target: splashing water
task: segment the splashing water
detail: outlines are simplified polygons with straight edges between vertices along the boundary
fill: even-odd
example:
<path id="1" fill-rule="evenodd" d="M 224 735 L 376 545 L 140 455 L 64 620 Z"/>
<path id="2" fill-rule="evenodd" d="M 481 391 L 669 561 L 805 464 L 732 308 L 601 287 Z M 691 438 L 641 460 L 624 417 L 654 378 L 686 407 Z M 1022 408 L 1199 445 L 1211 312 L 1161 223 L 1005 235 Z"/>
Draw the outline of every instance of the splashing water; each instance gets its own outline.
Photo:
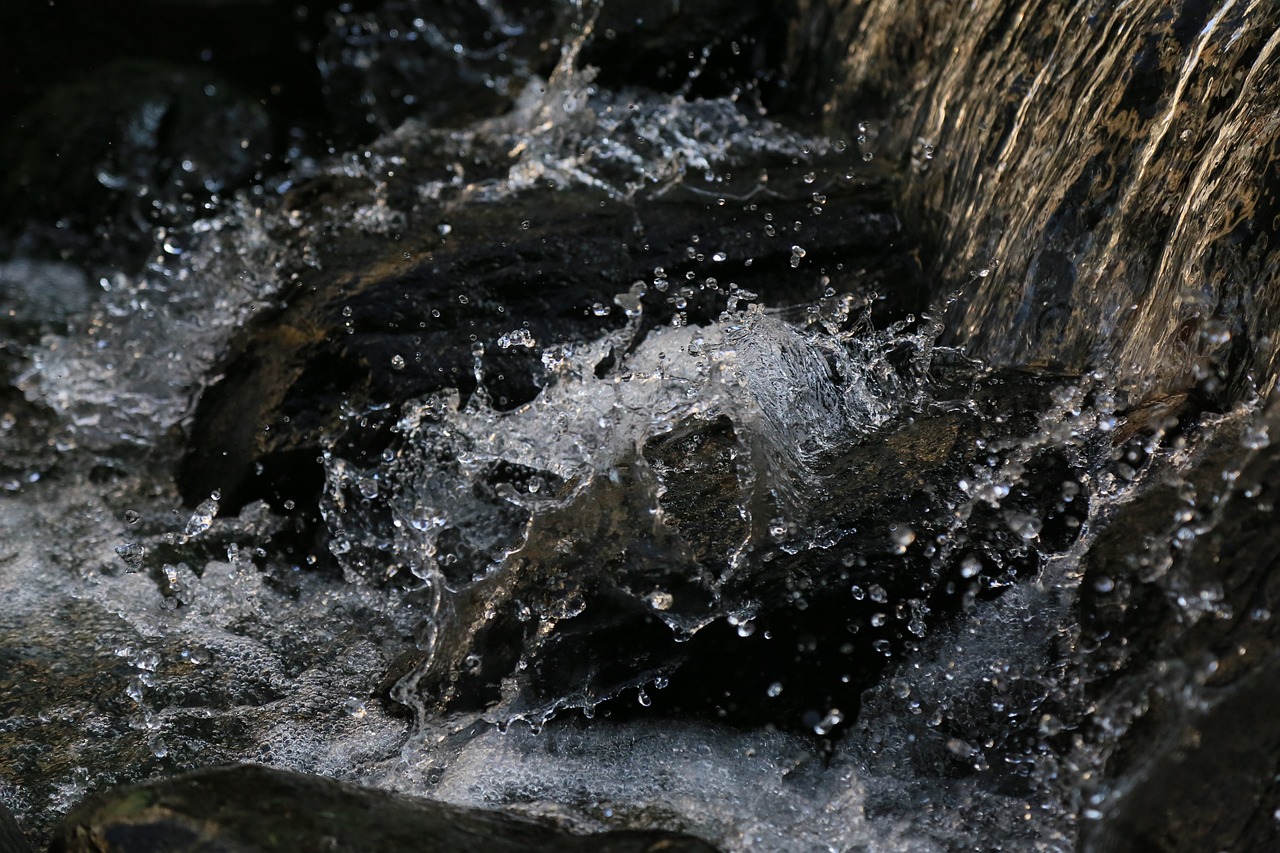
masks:
<path id="1" fill-rule="evenodd" d="M 1139 38 L 1111 11 L 1095 40 L 1055 36 L 1045 71 L 1009 88 L 1026 94 L 996 161 L 967 152 L 960 110 L 948 111 L 999 4 L 976 3 L 974 15 L 937 24 L 970 62 L 931 70 L 928 104 L 906 102 L 857 146 L 792 131 L 732 98 L 612 90 L 579 61 L 593 29 L 581 25 L 546 78 L 522 66 L 511 112 L 449 130 L 410 120 L 350 156 L 298 161 L 286 178 L 227 200 L 216 215 L 157 233 L 157 256 L 143 273 L 104 275 L 91 301 L 69 300 L 22 351 L 17 394 L 0 411 L 5 486 L 0 495 L 0 690 L 8 715 L 0 728 L 0 796 L 37 834 L 92 788 L 219 761 L 254 760 L 405 792 L 553 817 L 583 831 L 647 825 L 695 832 L 728 849 L 956 850 L 1002 840 L 1025 849 L 1068 850 L 1143 791 L 1152 771 L 1123 764 L 1123 745 L 1149 713 L 1208 714 L 1232 656 L 1192 668 L 1179 648 L 1262 644 L 1271 610 L 1196 561 L 1268 519 L 1271 421 L 1266 288 L 1237 283 L 1197 303 L 1185 288 L 1229 229 L 1190 227 L 1217 187 L 1249 167 L 1268 124 L 1241 93 L 1200 159 L 1187 161 L 1167 243 L 1149 272 L 1157 294 L 1135 314 L 1098 317 L 1133 299 L 1135 275 L 1088 259 L 1129 255 L 1130 231 L 1066 231 L 1083 241 L 1070 275 L 1027 236 L 1075 178 L 1083 123 L 1047 149 L 1033 120 L 1056 68 L 1082 68 L 1108 38 Z M 681 237 L 686 254 L 632 283 L 601 275 L 572 335 L 494 306 L 502 331 L 461 336 L 471 370 L 388 400 L 351 395 L 292 452 L 321 457 L 323 487 L 316 503 L 233 501 L 207 488 L 184 509 L 173 476 L 198 397 L 253 335 L 316 360 L 324 346 L 369 334 L 350 305 L 385 281 L 422 299 L 421 324 L 379 364 L 410 388 L 423 350 L 410 336 L 459 305 L 486 302 L 479 262 L 443 286 L 420 271 L 459 240 L 471 214 L 589 191 L 587 207 L 697 202 L 776 250 L 764 287 L 739 285 L 767 263 L 711 229 Z M 946 210 L 935 267 L 971 288 L 917 320 L 872 324 L 878 299 L 821 236 L 842 203 L 827 189 L 871 179 L 851 165 L 873 148 L 901 148 L 903 205 L 926 222 Z M 1270 72 L 1274 43 L 1238 14 L 1259 4 L 1223 3 L 1190 38 L 1177 86 L 1114 199 L 1117 220 L 1141 218 L 1178 111 L 1209 52 L 1250 52 L 1242 87 Z M 512 406 L 494 395 L 496 374 L 529 362 L 535 391 Z M 869 74 L 854 50 L 831 112 L 842 116 Z M 870 7 L 837 15 L 836 32 L 879 13 L 889 28 L 930 16 Z M 230 412 L 255 448 L 292 427 Z M 275 306 L 310 301 L 344 317 L 339 331 Z M 1112 90 L 1109 62 L 1082 89 L 1080 112 Z M 789 175 L 804 189 L 792 222 L 764 210 L 787 199 Z M 1213 324 L 1208 316 L 1237 297 L 1249 322 Z M 1067 291 L 1091 310 L 1064 320 L 1054 299 Z M 646 253 L 652 224 L 619 233 Z M 1003 204 L 1030 174 L 1039 182 L 1023 203 Z M 1027 275 L 1011 297 L 997 281 L 1016 268 Z M 936 342 L 965 339 L 987 364 Z M 1237 365 L 1227 351 L 1247 340 L 1258 350 Z M 1145 635 L 1134 613 L 1166 620 Z"/>

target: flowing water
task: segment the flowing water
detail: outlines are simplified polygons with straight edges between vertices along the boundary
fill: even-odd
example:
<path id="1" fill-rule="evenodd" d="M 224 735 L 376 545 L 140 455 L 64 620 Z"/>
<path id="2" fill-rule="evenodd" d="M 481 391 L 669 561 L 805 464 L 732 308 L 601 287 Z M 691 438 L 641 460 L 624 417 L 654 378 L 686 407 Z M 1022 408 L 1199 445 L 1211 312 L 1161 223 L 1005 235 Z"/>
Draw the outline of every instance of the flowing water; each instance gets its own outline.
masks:
<path id="1" fill-rule="evenodd" d="M 37 840 L 88 791 L 164 772 L 244 759 L 447 800 L 552 816 L 583 832 L 630 825 L 687 830 L 729 850 L 1073 849 L 1145 779 L 1143 766 L 1113 758 L 1149 705 L 1213 706 L 1210 677 L 1176 659 L 1126 664 L 1089 608 L 1141 586 L 1174 605 L 1173 634 L 1236 618 L 1225 592 L 1185 565 L 1223 520 L 1269 499 L 1251 466 L 1267 451 L 1275 352 L 1274 179 L 1261 180 L 1277 138 L 1276 14 L 1260 3 L 997 3 L 800 3 L 789 37 L 794 90 L 823 116 L 822 134 L 759 108 L 754 95 L 610 89 L 580 53 L 598 37 L 590 8 L 565 32 L 562 58 L 545 81 L 520 62 L 498 74 L 482 51 L 458 50 L 468 71 L 520 93 L 507 113 L 444 130 L 410 119 L 358 152 L 296 159 L 287 172 L 160 230 L 144 270 L 106 273 L 94 286 L 73 266 L 16 259 L 0 267 L 10 309 L 39 332 L 17 345 L 15 389 L 0 402 L 3 491 L 0 495 L 0 797 Z M 695 198 L 703 221 L 674 240 L 682 252 L 576 306 L 571 333 L 504 303 L 430 384 L 432 328 L 493 295 L 461 278 L 442 285 L 413 275 L 468 240 L 512 240 L 585 196 L 589 209 L 637 211 L 622 240 L 657 244 L 662 205 Z M 243 366 L 277 370 L 245 337 L 285 347 L 322 340 L 307 312 L 335 311 L 337 338 L 366 336 L 360 298 L 386 281 L 416 308 L 371 369 L 386 379 L 337 398 L 302 450 L 323 469 L 309 506 L 293 493 L 182 489 L 184 455 L 214 474 L 245 463 L 270 481 L 273 462 L 219 457 L 229 447 L 265 447 L 292 427 L 229 400 L 216 417 L 251 436 L 200 458 L 201 396 Z M 831 241 L 829 221 L 883 185 L 893 193 L 903 254 L 919 254 L 929 296 L 916 299 Z M 326 73 L 377 65 L 366 24 L 335 26 Z M 533 218 L 508 235 L 483 217 L 506 206 Z M 512 364 L 529 371 L 532 391 L 505 399 Z"/>

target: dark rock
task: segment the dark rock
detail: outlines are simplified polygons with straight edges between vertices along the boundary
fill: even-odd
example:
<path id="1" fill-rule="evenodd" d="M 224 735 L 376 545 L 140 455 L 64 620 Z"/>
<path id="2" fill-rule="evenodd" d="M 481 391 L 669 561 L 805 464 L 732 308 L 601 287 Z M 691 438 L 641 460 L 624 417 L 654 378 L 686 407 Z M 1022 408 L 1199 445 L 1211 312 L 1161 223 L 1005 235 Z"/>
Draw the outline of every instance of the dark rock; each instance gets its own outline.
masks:
<path id="1" fill-rule="evenodd" d="M 687 291 L 685 313 L 691 322 L 712 320 L 724 307 L 729 283 L 783 301 L 818 300 L 826 286 L 887 293 L 876 315 L 905 313 L 922 293 L 907 246 L 894 243 L 900 227 L 888 206 L 889 178 L 835 155 L 799 168 L 763 153 L 746 153 L 726 167 L 744 185 L 767 173 L 770 197 L 723 206 L 682 185 L 626 201 L 594 188 L 533 189 L 490 203 L 423 205 L 415 199 L 417 184 L 452 167 L 451 150 L 429 135 L 391 152 L 408 160 L 388 182 L 388 209 L 407 211 L 389 239 L 335 226 L 366 201 L 364 181 L 319 178 L 293 190 L 284 202 L 297 211 L 302 227 L 281 229 L 278 237 L 311 261 L 281 273 L 300 280 L 283 300 L 287 307 L 237 341 L 219 380 L 201 396 L 180 481 L 185 497 L 195 504 L 217 488 L 231 510 L 255 498 L 312 503 L 320 484 L 319 454 L 321 434 L 338 432 L 341 408 L 369 413 L 351 458 L 376 458 L 378 423 L 396 417 L 400 402 L 451 386 L 467 397 L 477 388 L 474 343 L 483 346 L 479 380 L 498 408 L 509 409 L 536 397 L 546 373 L 538 357 L 543 346 L 595 337 L 626 319 L 613 298 L 662 269 L 673 284 L 669 293 L 651 286 L 642 304 L 650 325 L 670 320 L 676 299 Z M 766 232 L 766 211 L 783 223 L 807 218 L 813 192 L 826 192 L 834 207 L 806 237 L 807 260 L 827 272 L 827 283 L 805 276 L 802 285 L 779 283 L 779 273 L 790 270 L 791 240 Z M 724 263 L 691 253 L 690 234 L 709 247 L 733 246 L 735 260 Z M 497 339 L 518 326 L 526 329 L 539 346 L 501 348 Z M 500 161 L 470 166 L 480 170 L 506 168 Z M 819 175 L 814 185 L 804 182 L 807 171 Z M 698 282 L 682 290 L 679 279 Z"/>
<path id="2" fill-rule="evenodd" d="M 432 713 L 461 708 L 484 711 L 494 719 L 540 718 L 565 705 L 591 708 L 625 689 L 661 680 L 666 687 L 649 695 L 656 712 L 704 716 L 737 724 L 813 729 L 812 709 L 837 707 L 851 717 L 889 658 L 972 605 L 1035 573 L 1043 556 L 1070 548 L 1088 511 L 1089 496 L 1073 451 L 1024 445 L 1055 381 L 1009 373 L 962 385 L 980 407 L 968 413 L 945 405 L 901 419 L 824 457 L 785 507 L 743 485 L 769 481 L 768 452 L 752 451 L 727 417 L 689 421 L 644 443 L 640 460 L 621 459 L 570 503 L 534 514 L 520 544 L 481 578 L 470 567 L 447 581 L 425 644 L 433 650 L 397 668 L 398 677 L 418 665 L 390 695 Z M 1012 465 L 1026 470 L 997 512 L 964 494 L 958 485 L 973 467 Z M 1107 453 L 1096 436 L 1081 438 L 1078 454 Z M 789 521 L 785 530 L 766 530 L 779 515 Z M 820 547 L 808 542 L 811 530 L 825 530 Z M 786 685 L 779 698 L 766 693 L 773 681 Z M 752 508 L 750 526 L 740 511 L 744 504 Z M 1021 531 L 1019 523 L 1036 524 L 1037 533 Z"/>
<path id="3" fill-rule="evenodd" d="M 353 123 L 390 131 L 411 117 L 437 127 L 454 127 L 507 112 L 527 86 L 544 86 L 565 51 L 577 57 L 580 65 L 592 67 L 599 83 L 615 88 L 642 86 L 658 91 L 685 92 L 704 97 L 735 95 L 761 88 L 775 73 L 785 45 L 785 25 L 778 7 L 762 1 L 700 0 L 693 2 L 607 2 L 588 9 L 564 0 L 555 2 L 450 0 L 425 4 L 416 0 L 392 0 L 369 10 L 342 10 L 329 17 L 330 33 L 316 51 L 331 114 L 340 126 Z"/>
<path id="4" fill-rule="evenodd" d="M 1195 462 L 1190 470 L 1167 471 L 1143 497 L 1123 509 L 1089 555 L 1080 599 L 1081 643 L 1090 650 L 1083 675 L 1090 699 L 1097 704 L 1095 735 L 1107 744 L 1106 730 L 1122 732 L 1117 742 L 1108 746 L 1107 778 L 1096 783 L 1102 795 L 1083 837 L 1084 850 L 1136 850 L 1267 849 L 1277 842 L 1275 775 L 1280 768 L 1280 729 L 1274 721 L 1280 629 L 1274 614 L 1280 603 L 1272 485 L 1280 474 L 1280 454 L 1274 446 L 1261 447 L 1280 425 L 1274 404 L 1261 422 L 1219 429 L 1209 440 L 1184 437 Z"/>
<path id="5" fill-rule="evenodd" d="M 4 805 L 0 803 L 0 853 L 30 853 L 31 849 L 24 838 L 16 822 Z"/>
<path id="6" fill-rule="evenodd" d="M 269 123 L 261 107 L 235 92 L 225 80 L 203 69 L 136 61 L 120 61 L 98 70 L 90 77 L 54 89 L 15 120 L 15 131 L 0 142 L 8 167 L 0 186 L 0 195 L 7 217 L 63 219 L 85 231 L 122 224 L 115 234 L 136 234 L 138 239 L 151 240 L 149 224 L 164 223 L 179 211 L 195 211 L 195 204 L 241 184 L 252 175 L 268 143 Z"/>
<path id="7" fill-rule="evenodd" d="M 618 831 L 589 835 L 574 835 L 550 823 L 503 812 L 466 808 L 353 786 L 327 779 L 255 766 L 243 765 L 205 770 L 124 788 L 90 797 L 68 816 L 50 848 L 58 853 L 140 853 L 154 850 L 241 853 L 308 850 L 361 851 L 521 851 L 586 850 L 622 853 L 713 853 L 713 847 L 691 836 L 657 831 Z"/>

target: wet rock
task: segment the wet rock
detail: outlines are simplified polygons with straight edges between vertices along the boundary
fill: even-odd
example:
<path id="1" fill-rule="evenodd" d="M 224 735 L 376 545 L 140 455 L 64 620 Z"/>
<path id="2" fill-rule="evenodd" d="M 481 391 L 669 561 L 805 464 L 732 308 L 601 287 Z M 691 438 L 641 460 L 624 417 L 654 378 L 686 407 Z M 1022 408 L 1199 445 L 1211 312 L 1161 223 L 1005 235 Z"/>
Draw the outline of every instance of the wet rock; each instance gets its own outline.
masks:
<path id="1" fill-rule="evenodd" d="M 366 417 L 345 456 L 374 460 L 402 401 L 454 386 L 467 398 L 479 384 L 500 409 L 510 409 L 536 397 L 547 375 L 540 356 L 545 347 L 591 339 L 626 322 L 626 308 L 615 301 L 640 286 L 635 307 L 650 327 L 681 313 L 691 323 L 714 319 L 737 289 L 785 300 L 818 299 L 828 286 L 888 294 L 876 303 L 878 318 L 901 313 L 922 293 L 907 246 L 895 243 L 900 228 L 888 204 L 889 178 L 835 153 L 799 169 L 774 152 L 731 150 L 718 192 L 746 197 L 725 206 L 679 180 L 626 198 L 607 191 L 637 177 L 623 173 L 606 187 L 536 187 L 483 203 L 422 202 L 417 186 L 453 172 L 458 143 L 409 127 L 376 155 L 385 172 L 381 202 L 367 206 L 368 177 L 322 176 L 293 189 L 285 200 L 294 222 L 276 233 L 302 260 L 280 274 L 297 281 L 282 298 L 284 308 L 235 341 L 219 380 L 201 396 L 180 481 L 186 498 L 196 503 L 217 488 L 231 510 L 255 498 L 311 503 L 320 485 L 321 436 L 342 434 L 341 412 L 360 410 Z M 792 269 L 793 243 L 769 224 L 810 218 L 814 192 L 824 193 L 834 207 L 805 238 L 805 261 L 826 274 L 806 277 L 802 285 L 779 283 L 779 273 Z M 466 151 L 471 181 L 497 180 L 513 167 L 507 154 Z M 762 175 L 768 180 L 768 196 L 754 199 Z M 732 107 L 713 120 L 738 122 Z M 512 346 L 509 333 L 518 328 L 521 342 Z M 712 256 L 728 248 L 727 261 Z"/>
<path id="2" fill-rule="evenodd" d="M 1280 573 L 1276 572 L 1272 486 L 1280 469 L 1280 454 L 1268 441 L 1280 424 L 1274 404 L 1264 418 L 1224 425 L 1208 437 L 1182 439 L 1195 460 L 1189 471 L 1165 471 L 1143 497 L 1124 509 L 1090 554 L 1081 593 L 1082 644 L 1091 649 L 1083 674 L 1090 699 L 1098 704 L 1096 734 L 1108 748 L 1107 773 L 1084 835 L 1084 850 L 1133 850 L 1264 849 L 1277 839 L 1275 779 L 1280 731 L 1266 709 L 1274 706 L 1280 627 L 1272 614 L 1280 604 Z M 1102 733 L 1108 730 L 1121 732 L 1114 745 Z"/>
<path id="3" fill-rule="evenodd" d="M 31 849 L 24 838 L 16 822 L 4 805 L 0 803 L 0 853 L 31 853 Z"/>
<path id="4" fill-rule="evenodd" d="M 592 709 L 626 689 L 662 684 L 645 699 L 657 712 L 803 730 L 823 728 L 813 709 L 838 707 L 850 719 L 887 660 L 971 606 L 1034 574 L 1043 556 L 1070 548 L 1088 511 L 1089 498 L 1073 451 L 1028 441 L 1038 426 L 1026 412 L 1043 411 L 1054 382 L 1013 373 L 962 386 L 981 402 L 981 413 L 939 410 L 914 413 L 824 455 L 785 503 L 769 470 L 770 450 L 752 446 L 759 439 L 727 418 L 690 419 L 645 441 L 640 459 L 624 457 L 557 507 L 538 510 L 496 565 L 459 558 L 459 573 L 428 585 L 423 605 L 429 614 L 417 659 L 404 660 L 384 685 L 395 699 L 431 713 L 454 709 L 478 710 L 499 722 L 518 716 L 538 722 L 565 706 Z M 1024 474 L 994 510 L 956 485 L 984 467 L 1016 467 Z M 412 558 L 408 550 L 369 552 L 370 562 Z M 411 494 L 413 488 L 388 467 L 378 477 Z M 373 521 L 374 536 L 389 536 L 388 521 Z M 1080 453 L 1097 438 L 1081 436 Z"/>
<path id="5" fill-rule="evenodd" d="M 269 123 L 261 107 L 240 95 L 223 79 L 202 69 L 142 61 L 118 61 L 79 81 L 55 88 L 15 120 L 15 130 L 3 140 L 5 160 L 10 166 L 0 184 L 0 195 L 9 217 L 61 219 L 86 233 L 121 225 L 116 234 L 136 233 L 149 240 L 149 224 L 163 222 L 177 210 L 195 211 L 195 204 L 239 185 L 252 175 L 268 143 Z"/>
<path id="6" fill-rule="evenodd" d="M 175 851 L 278 851 L 303 849 L 349 851 L 399 850 L 480 851 L 597 850 L 618 853 L 712 853 L 713 847 L 693 837 L 658 831 L 617 831 L 591 835 L 574 835 L 547 822 L 493 810 L 470 809 L 353 786 L 318 777 L 244 765 L 201 771 L 124 788 L 89 798 L 68 816 L 50 848 L 61 853 L 104 851 L 123 853 L 161 849 Z"/>

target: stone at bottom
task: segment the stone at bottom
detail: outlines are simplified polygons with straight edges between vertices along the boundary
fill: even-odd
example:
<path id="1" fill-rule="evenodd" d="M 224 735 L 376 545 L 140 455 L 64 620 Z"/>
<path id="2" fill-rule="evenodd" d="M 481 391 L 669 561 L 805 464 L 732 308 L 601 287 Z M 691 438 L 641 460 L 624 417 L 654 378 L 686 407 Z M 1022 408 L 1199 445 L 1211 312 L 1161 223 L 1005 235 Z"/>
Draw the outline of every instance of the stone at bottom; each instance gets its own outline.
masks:
<path id="1" fill-rule="evenodd" d="M 137 851 L 224 853 L 312 850 L 339 851 L 493 851 L 601 851 L 605 853 L 716 853 L 713 847 L 694 837 L 659 831 L 620 831 L 591 835 L 574 835 L 549 823 L 496 811 L 461 807 L 358 787 L 325 778 L 248 765 L 203 770 L 117 789 L 88 798 L 65 819 L 50 848 L 53 852 L 133 853 Z"/>
<path id="2" fill-rule="evenodd" d="M 18 826 L 3 804 L 0 804 L 0 853 L 30 853 L 30 849 L 23 837 Z"/>

